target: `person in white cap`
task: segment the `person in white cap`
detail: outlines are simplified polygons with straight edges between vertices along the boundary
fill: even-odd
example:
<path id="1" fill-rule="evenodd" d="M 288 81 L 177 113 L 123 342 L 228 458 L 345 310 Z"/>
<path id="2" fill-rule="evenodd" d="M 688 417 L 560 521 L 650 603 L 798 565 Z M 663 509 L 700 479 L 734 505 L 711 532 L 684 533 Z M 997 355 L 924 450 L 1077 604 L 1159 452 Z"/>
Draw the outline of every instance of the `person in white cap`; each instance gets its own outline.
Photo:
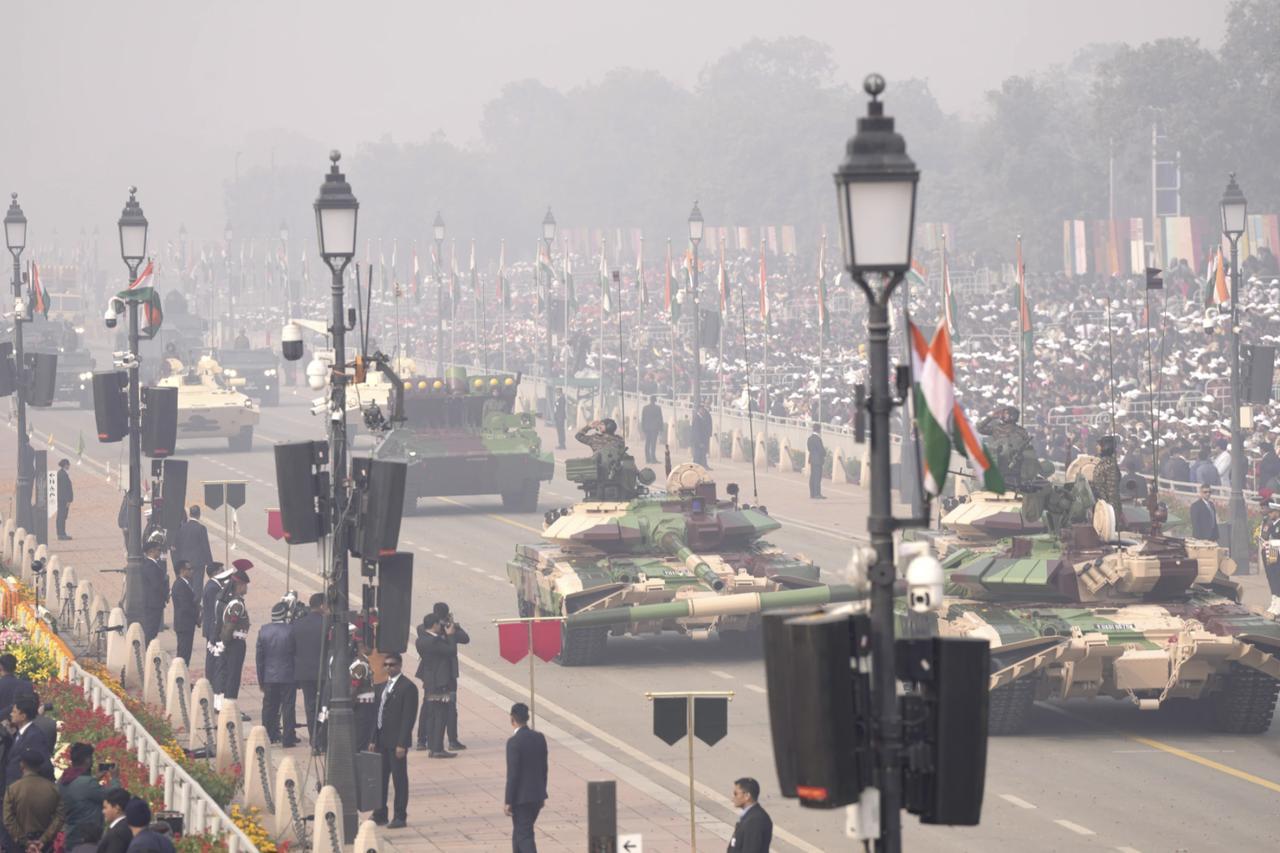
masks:
<path id="1" fill-rule="evenodd" d="M 219 643 L 217 635 L 217 612 L 218 602 L 234 571 L 216 562 L 210 565 L 208 578 L 201 593 L 201 634 L 206 643 L 205 674 L 211 685 L 217 685 L 221 661 Z M 215 695 L 215 711 L 221 705 Z"/>
<path id="2" fill-rule="evenodd" d="M 217 607 L 217 654 L 222 659 L 219 667 L 218 682 L 214 684 L 215 696 L 215 707 L 220 708 L 223 699 L 238 699 L 250 622 L 244 597 L 250 581 L 247 571 L 242 568 L 235 568 L 229 580 L 229 586 L 224 590 Z M 237 560 L 236 564 L 246 561 Z"/>

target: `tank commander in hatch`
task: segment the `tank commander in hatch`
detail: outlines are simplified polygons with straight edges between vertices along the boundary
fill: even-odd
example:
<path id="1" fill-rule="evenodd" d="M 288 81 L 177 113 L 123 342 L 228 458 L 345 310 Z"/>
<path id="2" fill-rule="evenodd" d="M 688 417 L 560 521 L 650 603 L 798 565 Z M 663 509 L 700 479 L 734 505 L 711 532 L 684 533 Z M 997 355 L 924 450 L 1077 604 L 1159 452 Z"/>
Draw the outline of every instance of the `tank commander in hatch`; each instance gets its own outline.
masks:
<path id="1" fill-rule="evenodd" d="M 622 438 L 616 434 L 617 426 L 616 422 L 608 417 L 590 423 L 579 430 L 574 436 L 577 440 L 591 448 L 594 453 L 608 447 L 615 447 L 620 451 L 625 451 L 625 445 Z"/>

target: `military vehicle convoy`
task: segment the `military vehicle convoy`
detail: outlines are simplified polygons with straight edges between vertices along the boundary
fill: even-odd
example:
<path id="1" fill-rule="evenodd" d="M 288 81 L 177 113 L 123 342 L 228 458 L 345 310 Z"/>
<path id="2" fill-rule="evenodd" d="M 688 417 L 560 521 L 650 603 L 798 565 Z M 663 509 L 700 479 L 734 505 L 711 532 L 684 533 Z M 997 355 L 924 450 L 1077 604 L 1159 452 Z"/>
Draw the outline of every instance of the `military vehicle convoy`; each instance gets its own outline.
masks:
<path id="1" fill-rule="evenodd" d="M 223 377 L 244 379 L 244 383 L 238 387 L 240 391 L 258 402 L 260 406 L 278 406 L 280 397 L 280 367 L 277 352 L 269 348 L 247 349 L 224 348 L 217 351 L 215 358 L 223 370 Z"/>
<path id="2" fill-rule="evenodd" d="M 1018 500 L 1024 525 L 1020 528 L 1011 502 L 988 495 L 975 495 L 961 519 L 952 518 L 954 542 L 943 563 L 948 582 L 946 607 L 930 628 L 941 635 L 986 638 L 991 646 L 989 729 L 994 734 L 1011 734 L 1023 728 L 1034 701 L 1105 697 L 1131 700 L 1142 710 L 1156 709 L 1175 699 L 1202 703 L 1214 728 L 1231 733 L 1261 733 L 1269 728 L 1280 689 L 1280 623 L 1241 604 L 1240 586 L 1230 579 L 1236 566 L 1217 543 L 1164 536 L 1157 526 L 1145 534 L 1118 530 L 1113 506 L 1095 499 L 1082 472 L 1071 483 L 1048 485 Z"/>
<path id="3" fill-rule="evenodd" d="M 557 662 L 570 667 L 600 662 L 608 636 L 645 635 L 674 632 L 698 638 L 711 636 L 755 643 L 762 612 L 779 608 L 851 600 L 858 597 L 853 587 L 821 585 L 818 566 L 803 558 L 790 557 L 762 539 L 781 525 L 762 507 L 739 504 L 736 485 L 730 484 L 727 498 L 718 496 L 716 485 L 703 467 L 681 464 L 668 475 L 665 492 L 648 491 L 655 478 L 651 469 L 639 469 L 619 443 L 598 449 L 591 457 L 566 461 L 566 476 L 583 490 L 586 499 L 572 507 L 548 511 L 541 543 L 520 545 L 507 565 L 521 616 L 564 616 L 563 647 Z"/>
<path id="4" fill-rule="evenodd" d="M 157 382 L 158 387 L 177 387 L 177 435 L 179 439 L 226 438 L 230 450 L 242 452 L 251 450 L 254 427 L 259 422 L 260 413 L 257 403 L 240 391 L 244 379 L 224 377 L 222 368 L 213 358 L 204 356 L 189 370 L 176 358 L 165 359 L 169 374 Z"/>
<path id="5" fill-rule="evenodd" d="M 407 463 L 404 511 L 410 514 L 423 497 L 500 494 L 505 509 L 521 512 L 536 512 L 541 482 L 551 480 L 555 466 L 551 452 L 543 452 L 532 414 L 513 412 L 519 376 L 500 374 L 467 375 L 465 368 L 451 367 L 443 377 L 419 377 L 402 379 L 404 422 L 392 425 L 374 449 L 374 458 Z M 367 423 L 375 414 L 365 405 Z"/>

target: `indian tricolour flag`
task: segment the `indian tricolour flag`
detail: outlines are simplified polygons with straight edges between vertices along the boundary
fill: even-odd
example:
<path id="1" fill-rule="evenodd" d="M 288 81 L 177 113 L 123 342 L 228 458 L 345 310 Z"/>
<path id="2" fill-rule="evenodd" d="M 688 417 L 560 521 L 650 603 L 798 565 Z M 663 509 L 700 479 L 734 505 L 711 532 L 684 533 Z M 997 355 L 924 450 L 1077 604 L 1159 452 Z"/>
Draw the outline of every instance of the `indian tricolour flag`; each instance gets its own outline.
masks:
<path id="1" fill-rule="evenodd" d="M 977 437 L 955 399 L 954 388 L 954 372 L 951 355 L 950 337 L 945 320 L 940 323 L 931 343 L 927 343 L 915 323 L 910 324 L 914 386 L 915 419 L 923 453 L 924 488 L 931 495 L 940 494 L 944 486 L 952 449 L 973 463 L 986 491 L 1004 492 L 1004 485 L 999 470 L 991 462 L 985 447 Z"/>

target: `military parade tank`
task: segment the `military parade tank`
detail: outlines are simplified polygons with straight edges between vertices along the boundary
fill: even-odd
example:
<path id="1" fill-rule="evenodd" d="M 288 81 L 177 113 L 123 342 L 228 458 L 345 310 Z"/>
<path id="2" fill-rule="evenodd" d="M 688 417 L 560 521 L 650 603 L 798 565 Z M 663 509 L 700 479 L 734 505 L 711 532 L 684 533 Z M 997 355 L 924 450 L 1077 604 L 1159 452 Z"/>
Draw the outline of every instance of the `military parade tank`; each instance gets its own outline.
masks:
<path id="1" fill-rule="evenodd" d="M 393 424 L 374 449 L 374 458 L 407 463 L 404 512 L 412 512 L 422 497 L 499 494 L 506 509 L 521 512 L 536 512 L 541 482 L 550 480 L 554 472 L 553 454 L 543 451 L 532 414 L 513 412 L 520 377 L 506 374 L 467 374 L 465 368 L 453 367 L 444 376 L 402 379 L 404 423 Z M 378 409 L 366 407 L 366 424 Z"/>
<path id="2" fill-rule="evenodd" d="M 226 438 L 230 450 L 244 452 L 252 449 L 253 432 L 260 415 L 258 405 L 238 389 L 242 381 L 239 377 L 225 378 L 219 364 L 212 357 L 200 357 L 193 369 L 185 369 L 181 362 L 173 358 L 165 359 L 169 374 L 157 382 L 158 387 L 177 387 L 177 435 L 179 439 L 212 438 Z"/>
<path id="3" fill-rule="evenodd" d="M 850 600 L 856 597 L 853 587 L 829 587 L 819 582 L 819 567 L 806 559 L 789 556 L 764 541 L 764 536 L 782 527 L 763 507 L 738 504 L 736 485 L 728 486 L 729 498 L 721 498 L 705 468 L 691 464 L 679 465 L 668 477 L 665 492 L 650 493 L 648 486 L 656 479 L 650 469 L 639 469 L 619 443 L 599 449 L 591 457 L 566 461 L 566 476 L 581 487 L 586 499 L 570 508 L 548 511 L 541 543 L 519 545 L 506 570 L 515 588 L 520 616 L 565 616 L 560 664 L 572 666 L 600 662 L 608 636 L 643 635 L 673 632 L 695 637 L 747 638 L 758 633 L 762 612 L 786 607 Z"/>
<path id="4" fill-rule="evenodd" d="M 1230 579 L 1236 566 L 1217 543 L 1164 536 L 1157 527 L 1147 535 L 1117 529 L 1114 508 L 1095 498 L 1082 474 L 1073 483 L 1055 485 L 1035 495 L 1034 506 L 1023 510 L 1041 516 L 1046 532 L 1005 538 L 995 549 L 957 549 L 944 560 L 948 600 L 929 628 L 942 635 L 985 638 L 991 645 L 990 731 L 997 735 L 1021 730 L 1034 701 L 1105 697 L 1130 700 L 1143 710 L 1156 709 L 1175 699 L 1203 703 L 1215 728 L 1230 733 L 1261 733 L 1269 728 L 1280 688 L 1280 623 L 1241 604 L 1240 586 Z"/>
<path id="5" fill-rule="evenodd" d="M 238 388 L 241 392 L 257 401 L 260 406 L 278 406 L 280 397 L 280 365 L 276 351 L 270 348 L 242 349 L 224 348 L 216 352 L 216 360 L 223 369 L 223 376 L 229 379 L 240 378 L 246 381 Z"/>

